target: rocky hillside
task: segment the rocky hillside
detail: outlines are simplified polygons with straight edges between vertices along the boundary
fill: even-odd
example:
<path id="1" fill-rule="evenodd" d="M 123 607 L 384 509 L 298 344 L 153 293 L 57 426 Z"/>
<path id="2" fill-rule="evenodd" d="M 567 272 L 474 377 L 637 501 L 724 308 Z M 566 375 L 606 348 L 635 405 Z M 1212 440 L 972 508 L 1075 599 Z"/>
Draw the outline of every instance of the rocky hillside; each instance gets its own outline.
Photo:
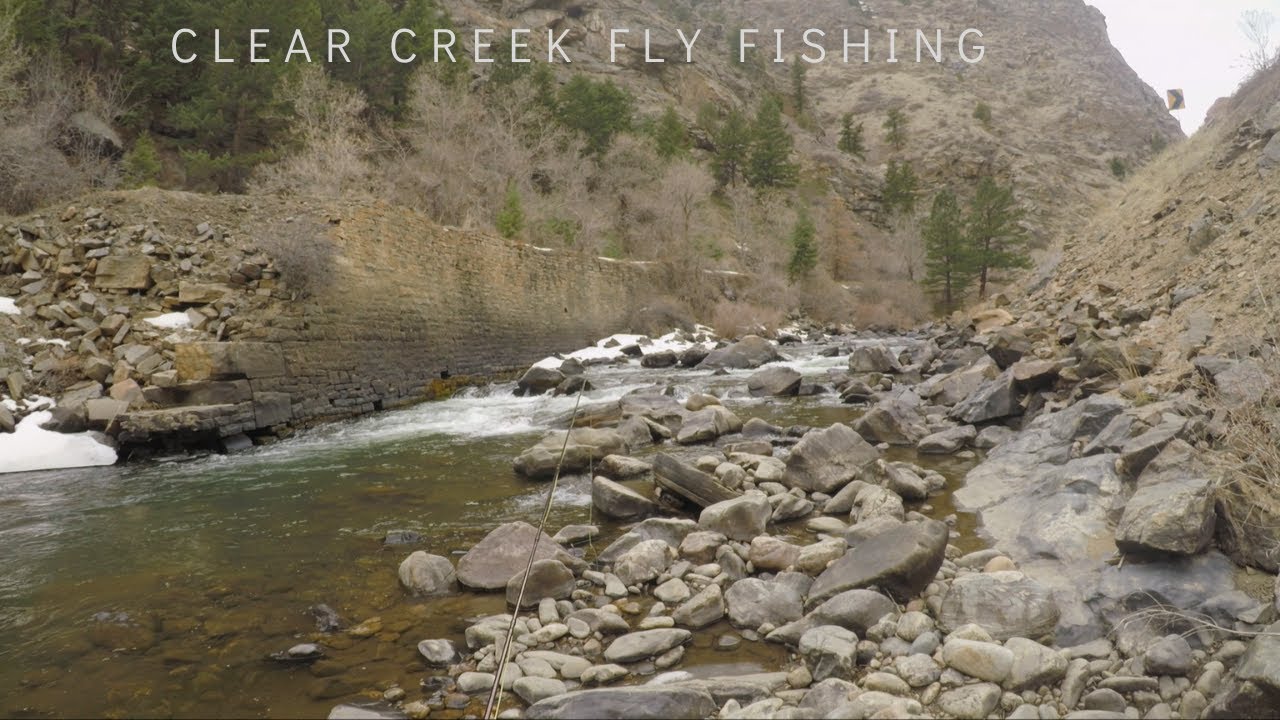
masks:
<path id="1" fill-rule="evenodd" d="M 1187 379 L 1192 360 L 1199 356 L 1221 354 L 1241 357 L 1272 352 L 1279 299 L 1280 263 L 1275 262 L 1275 245 L 1280 233 L 1280 160 L 1280 67 L 1251 80 L 1233 97 L 1218 103 L 1203 130 L 1179 147 L 1168 150 L 1107 198 L 1088 222 L 1066 239 L 1061 257 L 1040 279 L 1035 294 L 1014 306 L 1066 332 L 1083 321 L 1097 329 L 1125 335 L 1159 350 L 1158 369 L 1163 371 L 1150 381 L 1167 388 Z"/>
<path id="2" fill-rule="evenodd" d="M 635 93 L 642 112 L 654 116 L 673 103 L 691 127 L 704 103 L 747 109 L 764 92 L 791 93 L 789 72 L 796 53 L 814 53 L 800 42 L 806 28 L 825 30 L 826 61 L 809 67 L 806 78 L 810 107 L 793 121 L 800 158 L 818 184 L 827 183 L 861 219 L 857 234 L 877 235 L 867 222 L 878 220 L 878 197 L 885 164 L 890 158 L 911 160 L 929 192 L 951 184 L 959 189 L 985 172 L 1015 182 L 1034 230 L 1046 241 L 1076 226 L 1080 214 L 1116 183 L 1108 163 L 1118 157 L 1132 168 L 1146 161 L 1158 148 L 1183 136 L 1154 91 L 1140 80 L 1108 40 L 1104 16 L 1081 0 L 1040 0 L 1030 2 L 975 0 L 941 3 L 823 0 L 798 4 L 781 0 L 698 2 L 675 0 L 508 2 L 459 0 L 450 7 L 461 27 L 551 27 L 569 30 L 575 69 L 613 79 Z M 619 65 L 609 65 L 609 28 L 653 28 L 658 55 L 671 58 L 665 65 L 644 64 L 642 40 L 627 38 L 631 47 L 619 53 Z M 840 118 L 847 111 L 864 124 L 869 154 L 865 161 L 849 158 L 836 151 Z M 888 145 L 881 126 L 889 109 L 900 108 L 908 115 L 907 142 L 900 152 Z M 916 28 L 943 30 L 942 64 L 934 63 L 925 49 L 922 63 L 914 63 Z M 984 60 L 970 66 L 957 53 L 958 34 L 969 27 L 983 30 Z M 732 39 L 743 28 L 761 28 L 755 53 L 745 65 L 737 63 Z M 703 28 L 694 66 L 673 62 L 684 57 L 675 30 Z M 842 54 L 844 28 L 855 42 L 870 30 L 872 62 L 865 64 L 856 48 L 846 66 Z M 785 29 L 783 49 L 787 64 L 773 64 L 770 29 Z M 898 64 L 887 64 L 889 27 L 899 29 Z M 989 122 L 974 116 L 980 103 L 991 109 Z"/>

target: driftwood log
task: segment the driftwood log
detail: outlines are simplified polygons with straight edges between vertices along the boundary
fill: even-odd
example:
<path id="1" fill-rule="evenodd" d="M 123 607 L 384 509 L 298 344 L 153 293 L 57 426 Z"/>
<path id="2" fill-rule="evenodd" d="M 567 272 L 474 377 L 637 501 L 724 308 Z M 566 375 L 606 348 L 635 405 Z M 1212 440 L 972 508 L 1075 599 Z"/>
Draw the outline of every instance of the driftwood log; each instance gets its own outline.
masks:
<path id="1" fill-rule="evenodd" d="M 703 472 L 664 453 L 660 453 L 653 459 L 653 470 L 656 484 L 665 491 L 675 494 L 702 508 L 724 501 L 740 497 L 741 494 L 720 484 L 715 477 Z"/>

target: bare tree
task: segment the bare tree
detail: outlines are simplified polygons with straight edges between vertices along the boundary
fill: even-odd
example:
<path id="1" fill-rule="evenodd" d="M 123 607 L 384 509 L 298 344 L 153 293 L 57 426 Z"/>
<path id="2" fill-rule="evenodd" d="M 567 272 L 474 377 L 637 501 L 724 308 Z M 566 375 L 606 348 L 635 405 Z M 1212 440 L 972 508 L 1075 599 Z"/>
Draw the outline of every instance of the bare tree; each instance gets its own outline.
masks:
<path id="1" fill-rule="evenodd" d="M 689 244 L 694 217 L 715 187 L 715 179 L 701 166 L 691 161 L 677 161 L 669 166 L 661 181 L 660 188 L 666 199 L 678 212 L 680 224 L 680 240 L 685 245 Z"/>
<path id="2" fill-rule="evenodd" d="M 1250 46 L 1243 55 L 1246 65 L 1253 75 L 1269 68 L 1280 59 L 1280 47 L 1272 48 L 1271 30 L 1277 18 L 1267 10 L 1251 9 L 1241 13 L 1239 26 Z"/>

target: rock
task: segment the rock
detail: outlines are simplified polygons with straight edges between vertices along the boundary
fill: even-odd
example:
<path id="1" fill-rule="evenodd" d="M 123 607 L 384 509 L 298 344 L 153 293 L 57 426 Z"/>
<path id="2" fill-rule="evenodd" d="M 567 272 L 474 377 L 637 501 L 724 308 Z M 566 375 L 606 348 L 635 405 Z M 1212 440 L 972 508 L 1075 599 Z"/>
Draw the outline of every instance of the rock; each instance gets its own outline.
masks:
<path id="1" fill-rule="evenodd" d="M 592 481 L 592 505 L 601 513 L 609 517 L 625 520 L 636 520 L 658 514 L 660 509 L 656 503 L 629 488 L 602 476 L 595 476 Z"/>
<path id="2" fill-rule="evenodd" d="M 857 523 L 871 522 L 886 518 L 901 523 L 905 517 L 905 510 L 902 498 L 896 493 L 885 488 L 873 485 L 868 485 L 859 492 L 856 501 L 858 508 L 856 512 Z"/>
<path id="3" fill-rule="evenodd" d="M 808 603 L 812 607 L 846 590 L 876 586 L 903 603 L 919 594 L 934 578 L 942 563 L 949 535 L 948 527 L 939 521 L 928 520 L 920 523 L 904 524 L 865 541 L 833 563 L 815 581 L 809 592 Z"/>
<path id="4" fill-rule="evenodd" d="M 856 671 L 858 637 L 852 632 L 842 627 L 831 625 L 823 625 L 808 630 L 800 639 L 798 648 L 814 680 L 820 681 L 832 678 L 852 680 Z"/>
<path id="5" fill-rule="evenodd" d="M 677 624 L 697 629 L 709 625 L 722 619 L 725 614 L 725 607 L 723 595 L 719 585 L 714 583 L 709 585 L 682 604 L 672 613 L 672 617 Z"/>
<path id="6" fill-rule="evenodd" d="M 1051 386 L 1059 376 L 1060 366 L 1058 362 L 1053 360 L 1038 360 L 1024 359 L 1011 366 L 1010 371 L 1013 377 L 1014 383 L 1018 389 L 1025 392 L 1045 388 Z"/>
<path id="7" fill-rule="evenodd" d="M 1123 714 L 1126 708 L 1126 703 L 1123 697 L 1116 691 L 1106 688 L 1100 688 L 1089 693 L 1082 700 L 1082 705 L 1087 710 L 1100 711 Z"/>
<path id="8" fill-rule="evenodd" d="M 205 305 L 217 302 L 228 294 L 232 292 L 231 288 L 225 285 L 210 283 L 198 283 L 185 280 L 181 280 L 178 285 L 179 289 L 178 302 L 182 304 L 193 305 Z"/>
<path id="9" fill-rule="evenodd" d="M 607 663 L 629 663 L 651 658 L 687 643 L 692 639 L 692 633 L 686 629 L 664 628 L 630 633 L 620 636 L 611 642 L 603 657 Z"/>
<path id="10" fill-rule="evenodd" d="M 1011 650 L 996 643 L 950 638 L 942 646 L 942 661 L 949 667 L 972 677 L 995 683 L 1002 683 L 1010 676 L 1016 656 Z"/>
<path id="11" fill-rule="evenodd" d="M 151 287 L 151 262 L 147 257 L 140 255 L 109 255 L 98 259 L 94 281 L 94 286 L 100 289 L 145 290 Z"/>
<path id="12" fill-rule="evenodd" d="M 663 539 L 644 540 L 628 550 L 619 557 L 614 566 L 614 572 L 625 586 L 630 586 L 645 583 L 656 579 L 677 557 L 676 549 Z"/>
<path id="13" fill-rule="evenodd" d="M 964 425 L 931 434 L 920 440 L 917 446 L 918 451 L 923 454 L 952 454 L 964 448 L 977 438 L 979 432 L 971 425 Z"/>
<path id="14" fill-rule="evenodd" d="M 881 401 L 869 409 L 853 423 L 852 427 L 856 432 L 869 441 L 897 446 L 914 446 L 927 435 L 928 431 L 917 405 L 902 395 L 897 395 Z"/>
<path id="15" fill-rule="evenodd" d="M 939 625 L 947 632 L 964 625 L 973 624 L 982 628 L 999 642 L 1015 637 L 1041 638 L 1052 634 L 1059 618 L 1059 610 L 1049 589 L 1018 571 L 1002 572 L 974 574 L 957 577 L 944 597 L 938 617 Z"/>
<path id="16" fill-rule="evenodd" d="M 735 626 L 756 629 L 766 624 L 777 627 L 800 619 L 803 613 L 802 595 L 792 586 L 779 582 L 771 582 L 755 578 L 746 578 L 733 583 L 724 594 L 728 617 Z"/>
<path id="17" fill-rule="evenodd" d="M 972 364 L 945 374 L 935 375 L 916 386 L 915 390 L 921 397 L 930 399 L 934 403 L 940 405 L 953 406 L 971 395 L 987 382 L 999 376 L 1000 369 L 991 358 L 984 356 Z"/>
<path id="18" fill-rule="evenodd" d="M 534 562 L 530 569 L 526 583 L 524 570 L 512 576 L 506 585 L 506 598 L 509 605 L 515 606 L 520 598 L 521 585 L 524 584 L 524 596 L 518 607 L 530 607 L 538 604 L 543 598 L 559 599 L 568 599 L 575 587 L 575 580 L 573 572 L 557 559 L 542 559 Z"/>
<path id="19" fill-rule="evenodd" d="M 707 530 L 720 533 L 733 540 L 750 541 L 756 537 L 764 534 L 773 510 L 767 499 L 762 494 L 750 493 L 737 498 L 720 502 L 705 508 L 699 516 L 698 525 Z"/>
<path id="20" fill-rule="evenodd" d="M 463 672 L 458 677 L 456 681 L 459 692 L 470 694 L 474 694 L 487 691 L 492 688 L 495 680 L 495 675 L 492 673 L 470 672 Z"/>
<path id="21" fill-rule="evenodd" d="M 629 674 L 626 668 L 616 664 L 605 664 L 592 666 L 583 671 L 580 678 L 583 685 L 607 684 L 625 677 Z"/>
<path id="22" fill-rule="evenodd" d="M 836 538 L 829 538 L 802 548 L 794 563 L 795 570 L 815 577 L 825 570 L 831 563 L 844 555 L 848 548 L 847 542 L 837 536 Z"/>
<path id="23" fill-rule="evenodd" d="M 1195 667 L 1191 648 L 1187 640 L 1180 635 L 1172 634 L 1166 636 L 1147 649 L 1143 656 L 1144 672 L 1154 675 L 1187 676 Z"/>
<path id="24" fill-rule="evenodd" d="M 452 563 L 446 558 L 421 551 L 416 551 L 409 555 L 399 566 L 398 573 L 401 584 L 413 594 L 420 596 L 431 596 L 451 593 L 455 590 L 458 578 Z"/>
<path id="25" fill-rule="evenodd" d="M 342 704 L 333 707 L 327 716 L 327 720 L 403 720 L 407 718 L 406 714 L 394 708 L 381 705 L 369 705 Z"/>
<path id="26" fill-rule="evenodd" d="M 917 653 L 895 658 L 894 667 L 899 677 L 911 688 L 924 688 L 938 681 L 941 674 L 941 670 L 929 654 Z"/>
<path id="27" fill-rule="evenodd" d="M 529 556 L 529 549 L 537 537 L 537 548 L 535 560 L 556 559 L 571 567 L 579 566 L 581 562 L 566 553 L 554 540 L 527 523 L 517 521 L 499 526 L 462 556 L 457 565 L 457 578 L 464 586 L 484 590 L 504 590 L 512 577 L 526 569 Z"/>
<path id="28" fill-rule="evenodd" d="M 1000 687 L 991 683 L 979 683 L 941 692 L 936 702 L 936 707 L 948 716 L 963 719 L 981 720 L 992 714 L 1002 696 Z"/>
<path id="29" fill-rule="evenodd" d="M 600 531 L 598 527 L 594 525 L 587 525 L 573 524 L 564 526 L 553 536 L 553 540 L 562 545 L 572 546 L 589 541 L 599 535 Z"/>
<path id="30" fill-rule="evenodd" d="M 417 648 L 427 665 L 433 667 L 446 667 L 459 661 L 460 656 L 452 641 L 445 639 L 427 639 L 418 643 Z"/>
<path id="31" fill-rule="evenodd" d="M 512 691 L 523 700 L 531 705 L 543 700 L 565 694 L 567 690 L 565 683 L 556 679 L 526 676 L 515 681 L 512 686 Z"/>
<path id="32" fill-rule="evenodd" d="M 554 476 L 558 466 L 562 474 L 585 470 L 600 462 L 608 455 L 628 453 L 630 447 L 616 430 L 588 428 L 576 428 L 568 432 L 568 445 L 565 444 L 565 431 L 552 431 L 537 444 L 521 453 L 513 463 L 515 471 L 532 479 L 548 479 Z"/>
<path id="33" fill-rule="evenodd" d="M 776 366 L 762 369 L 752 374 L 748 379 L 748 391 L 752 397 L 772 397 L 795 396 L 799 390 L 801 382 L 801 374 L 792 368 L 784 366 Z"/>
<path id="34" fill-rule="evenodd" d="M 747 335 L 739 341 L 728 346 L 711 351 L 696 367 L 703 369 L 754 369 L 771 362 L 779 361 L 784 359 L 769 341 L 754 335 Z"/>
<path id="35" fill-rule="evenodd" d="M 617 479 L 629 479 L 648 475 L 652 470 L 651 464 L 642 460 L 623 455 L 609 455 L 602 459 L 599 468 L 600 472 L 608 478 Z"/>
<path id="36" fill-rule="evenodd" d="M 987 353 L 995 362 L 1000 370 L 1006 370 L 1032 352 L 1033 347 L 1031 342 L 1021 330 L 1013 328 L 1004 328 L 992 334 L 987 343 Z"/>
<path id="37" fill-rule="evenodd" d="M 675 437 L 678 444 L 690 444 L 713 441 L 722 435 L 740 431 L 743 426 L 742 421 L 728 409 L 720 405 L 713 405 L 687 415 Z"/>
<path id="38" fill-rule="evenodd" d="M 1003 684 L 1006 690 L 1017 692 L 1036 689 L 1042 686 L 1055 687 L 1062 681 L 1066 674 L 1068 663 L 1066 657 L 1057 651 L 1025 638 L 1015 637 L 1008 640 L 1004 646 L 1012 652 L 1014 660 L 1011 672 Z"/>
<path id="39" fill-rule="evenodd" d="M 952 409 L 950 417 L 963 423 L 976 424 L 1020 414 L 1022 410 L 1018 396 L 1018 391 L 1011 371 L 1006 370 L 994 380 L 988 381 Z"/>
<path id="40" fill-rule="evenodd" d="M 889 348 L 882 344 L 860 345 L 852 349 L 848 362 L 850 372 L 863 374 L 872 373 L 888 374 L 901 372 L 902 368 L 895 353 Z"/>
<path id="41" fill-rule="evenodd" d="M 634 526 L 626 533 L 612 543 L 597 556 L 597 561 L 603 563 L 614 563 L 628 550 L 645 540 L 659 539 L 674 547 L 680 547 L 684 539 L 698 529 L 698 524 L 691 519 L 657 518 L 649 518 Z"/>
<path id="42" fill-rule="evenodd" d="M 1208 470 L 1193 447 L 1181 440 L 1173 440 L 1146 466 L 1138 480 L 1136 490 L 1126 504 L 1123 515 L 1116 529 L 1116 544 L 1121 551 L 1130 553 L 1153 552 L 1193 555 L 1205 549 L 1212 538 L 1215 524 L 1213 481 Z"/>
<path id="43" fill-rule="evenodd" d="M 808 492 L 822 492 L 831 495 L 859 476 L 865 467 L 879 457 L 879 453 L 856 432 L 847 426 L 837 423 L 823 430 L 811 430 L 794 446 L 787 460 L 784 481 L 787 486 L 800 488 Z"/>
<path id="44" fill-rule="evenodd" d="M 847 701 L 848 697 L 855 692 L 861 690 L 854 683 L 836 678 L 828 678 L 809 687 L 808 691 L 801 700 L 798 707 L 812 717 L 826 717 L 831 715 L 839 705 Z"/>
<path id="45" fill-rule="evenodd" d="M 570 720 L 580 718 L 631 718 L 635 720 L 666 720 L 670 718 L 706 718 L 718 711 L 718 705 L 706 688 L 693 685 L 663 685 L 659 686 L 639 686 L 575 691 L 537 702 L 525 711 L 525 717 L 531 720 Z"/>
<path id="46" fill-rule="evenodd" d="M 1148 431 L 1126 441 L 1120 451 L 1120 465 L 1127 476 L 1135 478 L 1140 476 L 1148 464 L 1160 454 L 1164 448 L 1178 438 L 1185 428 L 1185 422 L 1179 419 L 1166 421 Z"/>
<path id="47" fill-rule="evenodd" d="M 679 359 L 675 352 L 671 350 L 663 350 L 657 352 L 644 354 L 641 359 L 641 366 L 647 368 L 667 368 L 672 367 L 678 364 Z"/>
<path id="48" fill-rule="evenodd" d="M 553 390 L 566 380 L 566 375 L 557 369 L 534 365 L 529 368 L 517 381 L 517 395 L 540 395 Z"/>
<path id="49" fill-rule="evenodd" d="M 761 535 L 751 541 L 748 558 L 758 572 L 772 572 L 783 571 L 796 564 L 800 556 L 801 548 L 776 537 Z"/>
<path id="50" fill-rule="evenodd" d="M 661 584 L 654 588 L 653 593 L 654 597 L 669 606 L 674 606 L 687 600 L 693 595 L 687 583 L 679 578 L 673 578 Z"/>

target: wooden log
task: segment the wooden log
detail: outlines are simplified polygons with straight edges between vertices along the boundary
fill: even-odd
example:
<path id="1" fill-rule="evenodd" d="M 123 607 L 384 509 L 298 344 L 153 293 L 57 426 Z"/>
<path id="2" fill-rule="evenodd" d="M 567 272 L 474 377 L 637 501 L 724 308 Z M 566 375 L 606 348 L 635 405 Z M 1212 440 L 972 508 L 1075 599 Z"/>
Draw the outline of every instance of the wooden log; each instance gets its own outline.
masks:
<path id="1" fill-rule="evenodd" d="M 653 466 L 655 481 L 664 490 L 678 495 L 703 508 L 716 503 L 740 497 L 739 493 L 720 484 L 715 477 L 699 470 L 664 453 L 660 453 L 654 457 Z"/>

